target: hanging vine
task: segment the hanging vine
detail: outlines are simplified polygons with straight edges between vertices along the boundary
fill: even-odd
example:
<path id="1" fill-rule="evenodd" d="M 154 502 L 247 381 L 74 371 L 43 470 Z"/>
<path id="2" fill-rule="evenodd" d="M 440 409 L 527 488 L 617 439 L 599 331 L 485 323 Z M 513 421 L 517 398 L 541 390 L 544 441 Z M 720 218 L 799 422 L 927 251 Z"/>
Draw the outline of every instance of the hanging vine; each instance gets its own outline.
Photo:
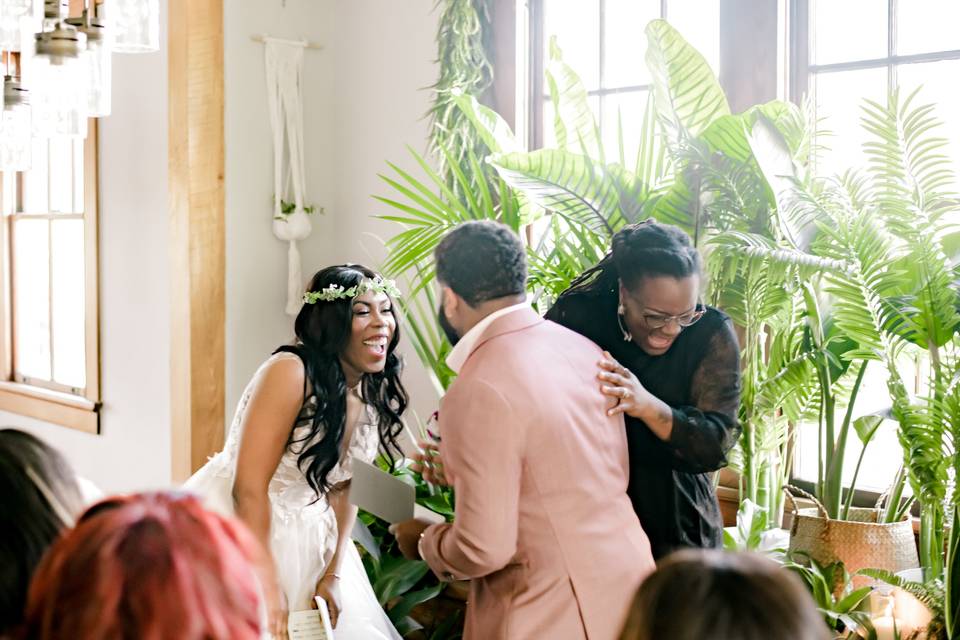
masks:
<path id="1" fill-rule="evenodd" d="M 431 88 L 435 94 L 433 104 L 428 114 L 430 119 L 429 149 L 437 161 L 440 174 L 454 193 L 459 193 L 460 187 L 444 151 L 464 170 L 468 170 L 468 156 L 471 151 L 478 158 L 483 158 L 488 153 L 475 129 L 453 102 L 453 97 L 459 93 L 479 97 L 490 87 L 493 77 L 490 50 L 491 0 L 438 0 L 436 7 L 441 11 L 437 32 L 438 60 L 440 71 L 439 79 Z M 480 176 L 471 176 L 473 181 Z"/>

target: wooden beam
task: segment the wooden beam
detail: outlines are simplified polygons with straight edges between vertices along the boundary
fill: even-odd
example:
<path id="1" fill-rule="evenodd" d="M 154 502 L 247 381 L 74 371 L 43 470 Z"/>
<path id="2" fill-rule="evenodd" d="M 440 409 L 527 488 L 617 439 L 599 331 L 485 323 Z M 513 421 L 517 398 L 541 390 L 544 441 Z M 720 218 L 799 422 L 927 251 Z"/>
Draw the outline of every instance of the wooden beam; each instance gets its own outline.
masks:
<path id="1" fill-rule="evenodd" d="M 174 481 L 182 481 L 222 446 L 224 430 L 224 369 L 225 295 L 223 25 L 223 0 L 170 0 L 168 40 L 169 86 L 169 189 L 171 224 L 171 377 L 172 473 Z"/>

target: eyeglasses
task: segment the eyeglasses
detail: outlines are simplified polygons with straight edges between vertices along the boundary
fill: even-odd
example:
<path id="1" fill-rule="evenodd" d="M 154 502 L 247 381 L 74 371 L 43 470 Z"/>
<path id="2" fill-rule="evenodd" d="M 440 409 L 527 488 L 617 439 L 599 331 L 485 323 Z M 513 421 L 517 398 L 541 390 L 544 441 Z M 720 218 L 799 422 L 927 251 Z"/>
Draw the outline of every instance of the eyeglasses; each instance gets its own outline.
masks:
<path id="1" fill-rule="evenodd" d="M 704 314 L 706 310 L 704 306 L 698 303 L 694 310 L 680 315 L 672 316 L 667 316 L 656 314 L 643 314 L 642 318 L 647 327 L 651 329 L 658 329 L 663 327 L 671 322 L 675 322 L 681 327 L 686 328 L 696 323 Z"/>

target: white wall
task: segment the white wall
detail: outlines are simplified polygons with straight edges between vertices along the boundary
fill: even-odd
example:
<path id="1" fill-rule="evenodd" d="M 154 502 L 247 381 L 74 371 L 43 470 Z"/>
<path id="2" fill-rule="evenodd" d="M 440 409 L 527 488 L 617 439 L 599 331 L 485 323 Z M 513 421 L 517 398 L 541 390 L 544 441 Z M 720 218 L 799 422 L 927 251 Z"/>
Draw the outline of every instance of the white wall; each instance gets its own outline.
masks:
<path id="1" fill-rule="evenodd" d="M 314 232 L 301 246 L 304 280 L 321 267 L 336 263 L 357 262 L 377 267 L 385 256 L 381 241 L 396 232 L 396 225 L 372 217 L 387 212 L 371 195 L 389 193 L 377 174 L 386 171 L 388 159 L 408 168 L 413 163 L 404 145 L 424 150 L 428 123 L 423 118 L 430 104 L 430 92 L 423 89 L 437 80 L 434 0 L 286 0 L 285 6 L 278 0 L 256 3 L 228 0 L 225 15 L 227 305 L 226 352 L 226 395 L 228 424 L 243 388 L 259 364 L 276 347 L 292 338 L 293 319 L 285 315 L 286 245 L 273 237 L 270 229 L 273 186 L 271 139 L 266 104 L 262 45 L 249 41 L 253 33 L 322 43 L 324 50 L 306 52 L 304 71 L 305 139 L 309 201 L 325 208 L 325 215 L 313 216 Z M 405 380 L 419 412 L 432 411 L 436 398 L 410 345 L 402 346 L 410 365 Z"/>
<path id="2" fill-rule="evenodd" d="M 307 185 L 307 202 L 325 208 L 326 214 L 312 214 L 313 233 L 299 245 L 304 279 L 308 278 L 321 266 L 330 263 L 338 212 L 333 204 L 337 153 L 333 146 L 336 124 L 334 114 L 334 7 L 336 0 L 225 0 L 225 70 L 226 308 L 226 419 L 228 424 L 240 395 L 256 368 L 275 348 L 293 338 L 293 318 L 285 314 L 287 267 L 287 244 L 272 236 L 273 176 L 272 142 L 265 86 L 264 45 L 250 40 L 252 34 L 267 34 L 278 38 L 303 39 L 324 45 L 324 50 L 306 50 L 304 64 L 304 130 Z"/>
<path id="3" fill-rule="evenodd" d="M 337 3 L 336 30 L 333 41 L 335 64 L 335 111 L 336 193 L 333 214 L 338 221 L 335 260 L 362 262 L 377 268 L 387 254 L 381 242 L 399 231 L 398 225 L 373 217 L 393 212 L 372 198 L 373 194 L 395 196 L 378 175 L 389 173 L 388 160 L 416 175 L 415 162 L 406 149 L 408 145 L 421 153 L 425 152 L 428 122 L 425 117 L 433 96 L 428 87 L 436 82 L 438 74 L 435 37 L 438 17 L 434 0 L 406 0 L 402 2 L 383 0 L 351 0 Z M 406 342 L 400 344 L 408 365 L 404 378 L 414 408 L 423 418 L 435 409 L 437 398 L 412 347 Z"/>
<path id="4" fill-rule="evenodd" d="M 170 331 L 167 188 L 167 62 L 165 50 L 157 53 L 113 56 L 113 115 L 100 120 L 100 263 L 102 419 L 100 435 L 91 435 L 7 413 L 0 413 L 0 424 L 25 428 L 63 451 L 79 472 L 108 492 L 165 486 L 170 480 Z M 161 1 L 161 42 L 166 42 L 166 0 Z"/>
<path id="5" fill-rule="evenodd" d="M 286 247 L 271 233 L 272 157 L 263 65 L 263 45 L 250 41 L 253 34 L 306 39 L 324 44 L 324 50 L 305 53 L 305 127 L 308 201 L 325 208 L 327 213 L 313 217 L 314 232 L 300 247 L 305 279 L 320 267 L 339 262 L 361 262 L 376 267 L 386 254 L 379 240 L 396 232 L 396 226 L 372 217 L 387 211 L 370 196 L 390 192 L 377 176 L 391 160 L 409 169 L 413 163 L 404 145 L 424 151 L 431 93 L 424 89 L 437 79 L 434 0 L 273 0 L 225 0 L 226 377 L 227 421 L 252 371 L 275 347 L 291 339 L 293 319 L 285 315 Z M 91 435 L 0 412 L 0 424 L 25 428 L 63 450 L 78 470 L 107 491 L 127 491 L 170 484 L 170 331 L 167 187 L 167 59 L 164 53 L 114 57 L 114 114 L 100 122 L 101 194 L 101 330 L 103 410 L 101 435 Z M 435 408 L 436 398 L 411 347 L 403 345 L 409 365 L 405 381 L 420 415 Z M 166 42 L 166 0 L 162 1 L 162 42 Z"/>

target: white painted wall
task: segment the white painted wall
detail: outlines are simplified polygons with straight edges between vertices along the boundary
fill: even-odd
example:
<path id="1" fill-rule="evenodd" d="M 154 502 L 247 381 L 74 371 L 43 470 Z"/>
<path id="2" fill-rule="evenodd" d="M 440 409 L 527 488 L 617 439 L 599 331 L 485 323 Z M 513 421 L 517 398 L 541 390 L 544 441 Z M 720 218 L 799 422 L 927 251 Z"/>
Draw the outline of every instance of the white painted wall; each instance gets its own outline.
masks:
<path id="1" fill-rule="evenodd" d="M 0 424 L 27 429 L 64 452 L 79 472 L 108 492 L 166 486 L 170 480 L 170 329 L 167 188 L 167 58 L 164 50 L 150 54 L 113 56 L 113 115 L 100 120 L 100 151 L 101 377 L 104 403 L 99 436 L 87 434 L 8 413 L 0 413 Z M 166 0 L 161 1 L 161 43 L 166 41 Z"/>
<path id="2" fill-rule="evenodd" d="M 393 212 L 371 197 L 375 195 L 396 195 L 377 175 L 389 173 L 388 160 L 415 174 L 415 163 L 406 149 L 408 145 L 422 154 L 426 148 L 428 122 L 424 117 L 430 106 L 432 95 L 428 87 L 437 81 L 436 44 L 437 13 L 434 0 L 406 0 L 402 2 L 383 0 L 352 0 L 337 3 L 336 28 L 333 41 L 335 64 L 335 119 L 336 185 L 335 206 L 331 211 L 338 221 L 335 260 L 362 262 L 377 268 L 386 255 L 382 242 L 400 229 L 395 223 L 379 220 L 375 216 Z M 412 347 L 406 342 L 400 344 L 408 365 L 404 378 L 414 409 L 424 418 L 436 408 L 437 397 Z"/>
<path id="3" fill-rule="evenodd" d="M 286 247 L 271 233 L 272 157 L 263 65 L 263 46 L 249 39 L 255 33 L 322 42 L 324 50 L 306 52 L 305 88 L 308 200 L 326 209 L 325 215 L 313 217 L 314 232 L 300 247 L 305 279 L 322 266 L 339 262 L 361 262 L 376 267 L 386 254 L 379 240 L 395 232 L 395 225 L 372 217 L 387 212 L 371 195 L 390 193 L 377 176 L 391 160 L 409 169 L 413 164 L 404 146 L 425 149 L 430 92 L 424 89 L 437 79 L 433 0 L 265 0 L 225 0 L 226 377 L 227 421 L 249 377 L 273 349 L 292 338 L 292 318 L 285 315 Z M 161 487 L 170 483 L 170 330 L 167 186 L 167 62 L 165 52 L 138 56 L 114 56 L 114 114 L 101 121 L 101 330 L 103 409 L 101 435 L 91 435 L 0 412 L 0 424 L 26 428 L 65 452 L 78 471 L 109 492 Z M 411 346 L 403 345 L 409 365 L 405 381 L 420 415 L 435 409 L 436 397 Z M 162 0 L 162 42 L 166 42 L 166 0 Z"/>
<path id="4" fill-rule="evenodd" d="M 337 154 L 334 148 L 334 60 L 335 4 L 348 4 L 332 0 L 226 0 L 224 14 L 225 135 L 226 245 L 226 418 L 228 425 L 241 392 L 258 366 L 275 348 L 293 338 L 293 318 L 286 315 L 287 245 L 272 235 L 273 177 L 272 142 L 265 86 L 264 45 L 250 40 L 252 34 L 267 34 L 278 38 L 303 39 L 325 45 L 323 50 L 306 50 L 304 65 L 304 130 L 308 202 L 324 208 L 327 213 L 312 215 L 313 231 L 310 237 L 299 244 L 304 279 L 308 279 L 320 267 L 330 263 L 338 213 L 333 205 Z"/>
<path id="5" fill-rule="evenodd" d="M 377 267 L 385 256 L 381 241 L 396 231 L 396 225 L 373 217 L 386 211 L 371 196 L 388 192 L 377 174 L 386 170 L 388 159 L 408 167 L 412 164 L 404 145 L 424 150 L 428 123 L 423 118 L 430 104 L 430 92 L 423 89 L 437 80 L 434 0 L 293 0 L 252 3 L 239 0 L 227 0 L 225 18 L 227 306 L 226 349 L 226 383 L 227 423 L 248 379 L 273 349 L 292 338 L 293 319 L 285 315 L 286 246 L 272 236 L 270 207 L 273 190 L 271 139 L 266 104 L 262 45 L 249 41 L 253 33 L 322 43 L 323 51 L 307 51 L 304 70 L 305 136 L 309 201 L 325 208 L 325 215 L 313 216 L 314 232 L 301 246 L 304 280 L 321 268 L 334 263 L 357 262 Z M 411 346 L 403 345 L 409 365 L 405 380 L 419 412 L 432 411 L 437 399 Z"/>

